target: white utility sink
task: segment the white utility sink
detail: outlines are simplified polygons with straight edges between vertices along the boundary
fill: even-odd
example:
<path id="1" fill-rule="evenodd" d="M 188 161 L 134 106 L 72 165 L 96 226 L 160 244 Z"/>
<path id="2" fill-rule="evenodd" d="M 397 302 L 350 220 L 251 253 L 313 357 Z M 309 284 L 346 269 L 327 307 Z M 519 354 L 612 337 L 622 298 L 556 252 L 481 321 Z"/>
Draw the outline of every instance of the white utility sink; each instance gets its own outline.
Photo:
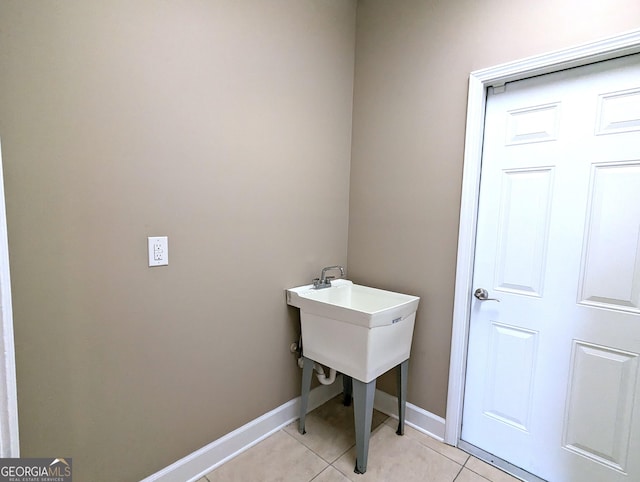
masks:
<path id="1" fill-rule="evenodd" d="M 419 297 L 358 285 L 348 280 L 333 280 L 330 288 L 314 289 L 312 284 L 286 290 L 287 304 L 300 308 L 301 315 L 303 352 L 304 356 L 363 382 L 370 381 L 409 358 L 416 311 L 418 307 Z"/>

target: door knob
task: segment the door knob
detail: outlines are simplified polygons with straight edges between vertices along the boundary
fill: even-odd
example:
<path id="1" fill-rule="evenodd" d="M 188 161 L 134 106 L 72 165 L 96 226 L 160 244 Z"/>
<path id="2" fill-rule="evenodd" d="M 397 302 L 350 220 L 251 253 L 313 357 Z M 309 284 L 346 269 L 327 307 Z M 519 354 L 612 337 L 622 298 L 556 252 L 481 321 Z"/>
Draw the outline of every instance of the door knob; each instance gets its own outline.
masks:
<path id="1" fill-rule="evenodd" d="M 489 296 L 487 290 L 483 288 L 479 288 L 475 290 L 474 295 L 478 300 L 483 301 L 495 301 L 500 302 L 500 300 L 495 298 L 489 298 Z"/>

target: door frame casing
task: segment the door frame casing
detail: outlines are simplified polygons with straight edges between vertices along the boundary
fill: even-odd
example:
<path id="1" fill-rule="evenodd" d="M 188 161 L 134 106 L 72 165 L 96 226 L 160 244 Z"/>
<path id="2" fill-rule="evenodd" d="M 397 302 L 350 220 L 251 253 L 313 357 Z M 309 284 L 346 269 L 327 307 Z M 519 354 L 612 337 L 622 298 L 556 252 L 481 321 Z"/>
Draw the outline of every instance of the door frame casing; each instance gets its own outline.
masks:
<path id="1" fill-rule="evenodd" d="M 2 165 L 2 152 L 0 143 L 0 458 L 19 458 L 19 443 L 17 393 L 14 340 L 12 300 L 9 261 L 8 241 L 3 172 Z"/>
<path id="2" fill-rule="evenodd" d="M 449 377 L 444 442 L 457 447 L 461 435 L 470 315 L 471 311 L 473 273 L 477 220 L 486 101 L 486 92 L 489 87 L 499 88 L 510 82 L 594 63 L 640 52 L 640 28 L 615 36 L 581 45 L 472 72 L 469 79 L 469 85 L 461 201 L 455 288 Z"/>

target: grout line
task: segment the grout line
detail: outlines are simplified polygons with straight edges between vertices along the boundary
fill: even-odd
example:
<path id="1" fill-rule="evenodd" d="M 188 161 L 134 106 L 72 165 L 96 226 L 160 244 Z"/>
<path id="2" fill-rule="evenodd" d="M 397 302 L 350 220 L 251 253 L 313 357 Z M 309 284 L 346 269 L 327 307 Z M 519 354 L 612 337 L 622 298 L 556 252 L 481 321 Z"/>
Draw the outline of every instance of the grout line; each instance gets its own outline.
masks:
<path id="1" fill-rule="evenodd" d="M 314 453 L 309 447 L 300 440 L 283 428 L 283 429 L 279 430 L 295 441 L 302 445 L 309 450 Z"/>
<path id="2" fill-rule="evenodd" d="M 492 479 L 490 479 L 479 473 L 468 467 L 466 467 L 466 463 L 473 457 L 470 454 L 465 463 L 458 474 L 454 480 L 454 482 L 458 479 L 457 478 L 465 468 L 469 471 L 473 473 L 475 475 L 481 478 L 483 481 L 492 482 Z"/>
<path id="3" fill-rule="evenodd" d="M 304 447 L 319 458 L 329 464 L 332 463 L 328 461 L 305 443 L 304 440 L 301 440 L 286 430 L 282 429 L 282 431 L 295 441 Z M 304 435 L 300 434 L 303 439 L 304 439 Z"/>
<path id="4" fill-rule="evenodd" d="M 311 479 L 310 480 L 309 482 L 311 482 L 317 479 L 322 474 L 330 468 L 332 467 L 330 464 L 322 470 Z"/>
<path id="5" fill-rule="evenodd" d="M 284 432 L 290 437 L 320 459 L 321 460 L 327 464 L 327 467 L 331 465 L 333 463 L 330 461 L 325 459 L 325 458 L 310 447 L 301 440 L 292 435 L 292 434 L 287 432 L 286 430 L 282 429 L 283 433 Z M 326 466 L 324 470 L 322 471 L 326 470 Z"/>
<path id="6" fill-rule="evenodd" d="M 316 479 L 316 478 L 330 467 L 332 466 L 330 462 L 326 460 L 312 449 L 300 440 L 283 428 L 271 435 L 270 437 L 274 435 L 279 432 L 282 432 L 313 454 L 326 464 L 326 465 L 319 473 L 312 477 L 309 481 L 310 482 Z"/>
<path id="7" fill-rule="evenodd" d="M 464 465 L 440 452 L 434 448 L 422 442 L 419 438 L 410 436 L 405 433 L 402 437 L 405 437 L 412 442 L 423 448 L 428 450 L 428 451 L 432 452 L 436 455 L 444 458 L 454 463 L 460 467 L 460 472 L 464 466 Z M 395 428 L 392 426 L 384 423 L 379 426 L 385 425 L 395 432 Z M 377 430 L 381 427 L 377 427 L 376 430 Z"/>
<path id="8" fill-rule="evenodd" d="M 466 467 L 467 463 L 474 457 L 470 453 L 467 462 L 465 462 L 464 468 L 465 468 L 481 478 L 490 482 L 493 482 L 489 479 L 483 475 L 472 469 L 468 467 Z M 487 463 L 485 462 L 484 462 L 479 459 L 477 459 L 484 463 Z M 512 474 L 508 474 L 506 475 L 510 475 Z M 490 464 L 486 464 L 489 465 L 490 467 Z M 499 467 L 498 470 L 500 470 Z"/>
<path id="9" fill-rule="evenodd" d="M 408 436 L 413 440 L 420 445 L 429 449 L 444 457 L 462 467 L 465 467 L 470 458 L 470 454 L 466 454 L 467 458 L 462 463 L 443 453 L 428 445 L 422 442 L 419 437 L 414 437 Z M 426 434 L 421 434 L 433 440 L 438 443 L 443 444 L 443 443 L 432 437 Z M 403 436 L 407 436 L 406 432 Z M 394 428 L 393 426 L 390 427 Z M 463 452 L 462 450 L 458 449 Z"/>
<path id="10" fill-rule="evenodd" d="M 344 473 L 344 472 L 337 467 L 332 464 L 331 463 L 331 467 L 332 467 L 346 478 L 348 479 L 349 477 L 349 475 Z"/>
<path id="11" fill-rule="evenodd" d="M 468 470 L 478 477 L 480 477 L 483 481 L 492 482 L 492 480 L 487 478 L 484 476 L 468 468 L 466 469 Z"/>
<path id="12" fill-rule="evenodd" d="M 355 443 L 354 443 L 351 445 L 345 450 L 341 453 L 331 462 L 330 463 L 333 467 L 333 464 L 350 451 L 355 447 Z"/>
<path id="13" fill-rule="evenodd" d="M 453 482 L 457 482 L 456 481 L 462 472 L 464 468 L 464 466 L 461 466 L 458 472 L 455 477 L 454 476 Z"/>

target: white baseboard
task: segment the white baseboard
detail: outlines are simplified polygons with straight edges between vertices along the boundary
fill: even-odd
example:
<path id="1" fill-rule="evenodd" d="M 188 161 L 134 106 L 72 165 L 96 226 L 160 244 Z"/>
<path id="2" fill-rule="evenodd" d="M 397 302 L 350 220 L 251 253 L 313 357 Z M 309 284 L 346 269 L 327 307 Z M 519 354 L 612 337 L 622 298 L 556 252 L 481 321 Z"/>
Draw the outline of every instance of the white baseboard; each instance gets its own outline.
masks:
<path id="1" fill-rule="evenodd" d="M 144 479 L 140 482 L 194 482 L 220 465 L 243 452 L 272 434 L 299 418 L 300 397 L 297 397 L 192 453 Z M 412 404 L 406 403 L 406 424 L 441 441 L 444 436 L 445 420 Z M 342 392 L 342 382 L 339 375 L 335 383 L 326 386 L 322 385 L 312 390 L 309 395 L 309 412 Z M 397 398 L 382 391 L 376 390 L 374 405 L 376 409 L 397 419 Z"/>
<path id="2" fill-rule="evenodd" d="M 220 465 L 241 453 L 292 422 L 299 418 L 300 397 L 297 397 L 203 447 L 144 479 L 140 482 L 191 482 L 197 480 Z M 342 392 L 342 383 L 340 375 L 332 385 L 321 385 L 310 391 L 307 410 L 311 411 Z"/>
<path id="3" fill-rule="evenodd" d="M 440 441 L 444 441 L 445 427 L 445 419 L 436 415 L 408 402 L 406 404 L 405 423 L 413 428 L 430 436 Z M 375 409 L 397 419 L 398 417 L 398 406 L 397 397 L 388 394 L 376 389 L 374 405 Z"/>

